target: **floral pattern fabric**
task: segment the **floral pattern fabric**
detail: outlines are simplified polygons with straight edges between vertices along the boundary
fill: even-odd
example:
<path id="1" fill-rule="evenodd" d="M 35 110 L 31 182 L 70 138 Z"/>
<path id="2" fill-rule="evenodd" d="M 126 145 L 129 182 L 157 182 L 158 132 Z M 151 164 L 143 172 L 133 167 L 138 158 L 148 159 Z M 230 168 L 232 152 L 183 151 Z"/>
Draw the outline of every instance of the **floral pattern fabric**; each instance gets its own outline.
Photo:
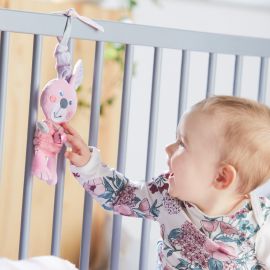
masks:
<path id="1" fill-rule="evenodd" d="M 71 165 L 71 169 L 74 175 L 86 190 L 106 209 L 125 216 L 145 218 L 157 221 L 160 224 L 162 240 L 158 244 L 159 269 L 167 270 L 172 269 L 183 269 L 201 270 L 205 269 L 216 270 L 234 270 L 249 269 L 253 270 L 266 269 L 264 264 L 257 259 L 255 247 L 257 233 L 260 231 L 260 227 L 255 217 L 251 201 L 248 201 L 242 208 L 232 215 L 213 217 L 209 217 L 202 212 L 194 205 L 188 202 L 181 201 L 168 195 L 168 189 L 167 174 L 163 174 L 147 183 L 132 182 L 122 174 L 112 169 L 101 163 L 98 150 L 93 148 L 92 158 L 87 166 L 80 168 Z M 270 201 L 266 198 L 258 198 L 264 221 L 268 220 L 270 215 Z"/>

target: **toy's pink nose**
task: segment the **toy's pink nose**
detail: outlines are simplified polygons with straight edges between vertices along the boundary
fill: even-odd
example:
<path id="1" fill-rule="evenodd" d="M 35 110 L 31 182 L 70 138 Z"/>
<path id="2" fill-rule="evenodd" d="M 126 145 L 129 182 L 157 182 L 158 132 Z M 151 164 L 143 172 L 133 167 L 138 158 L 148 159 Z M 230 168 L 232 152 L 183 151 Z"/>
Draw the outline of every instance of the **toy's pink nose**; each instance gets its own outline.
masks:
<path id="1" fill-rule="evenodd" d="M 52 102 L 56 102 L 56 98 L 57 100 L 56 96 L 50 96 L 50 101 Z"/>

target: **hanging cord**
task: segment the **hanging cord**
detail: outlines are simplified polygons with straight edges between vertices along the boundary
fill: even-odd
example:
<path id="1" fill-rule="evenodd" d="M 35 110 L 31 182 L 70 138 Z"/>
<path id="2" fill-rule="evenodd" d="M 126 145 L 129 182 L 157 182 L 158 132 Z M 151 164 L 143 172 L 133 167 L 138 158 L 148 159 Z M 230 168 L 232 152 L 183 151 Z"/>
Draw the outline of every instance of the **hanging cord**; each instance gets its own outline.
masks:
<path id="1" fill-rule="evenodd" d="M 71 8 L 64 12 L 57 12 L 53 14 L 61 14 L 67 16 L 67 21 L 64 32 L 63 37 L 57 37 L 58 41 L 58 43 L 56 46 L 55 50 L 54 55 L 56 59 L 56 63 L 57 77 L 60 79 L 64 79 L 68 81 L 68 83 L 72 74 L 72 70 L 71 59 L 72 59 L 68 44 L 70 37 L 72 25 L 72 23 L 71 19 L 75 17 L 76 18 L 77 18 L 89 26 L 97 30 L 104 32 L 104 28 L 100 25 L 94 21 L 89 18 L 80 15 L 74 10 L 76 9 Z"/>
<path id="2" fill-rule="evenodd" d="M 57 37 L 58 41 L 58 43 L 56 46 L 55 50 L 54 55 L 56 59 L 56 63 L 57 77 L 60 79 L 64 79 L 68 81 L 69 81 L 70 78 L 72 73 L 71 60 L 71 53 L 68 46 L 68 42 L 70 38 L 71 28 L 71 17 L 68 17 L 63 37 Z"/>

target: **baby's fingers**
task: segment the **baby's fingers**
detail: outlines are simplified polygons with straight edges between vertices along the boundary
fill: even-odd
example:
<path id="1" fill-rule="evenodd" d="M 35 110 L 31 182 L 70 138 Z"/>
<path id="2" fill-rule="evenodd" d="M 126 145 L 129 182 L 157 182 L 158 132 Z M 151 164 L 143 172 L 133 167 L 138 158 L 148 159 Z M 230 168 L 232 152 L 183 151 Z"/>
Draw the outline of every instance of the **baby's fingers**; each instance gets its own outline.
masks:
<path id="1" fill-rule="evenodd" d="M 66 133 L 77 136 L 79 136 L 76 130 L 67 123 L 62 123 L 61 125 L 63 128 L 65 132 Z"/>
<path id="2" fill-rule="evenodd" d="M 65 154 L 65 156 L 71 163 L 72 164 L 79 167 L 82 166 L 81 156 L 78 154 L 74 152 L 68 151 L 66 151 Z"/>
<path id="3" fill-rule="evenodd" d="M 77 151 L 77 150 L 81 151 L 84 147 L 84 145 L 81 139 L 78 137 L 68 134 L 66 134 L 66 138 L 68 143 L 69 143 L 73 150 Z"/>

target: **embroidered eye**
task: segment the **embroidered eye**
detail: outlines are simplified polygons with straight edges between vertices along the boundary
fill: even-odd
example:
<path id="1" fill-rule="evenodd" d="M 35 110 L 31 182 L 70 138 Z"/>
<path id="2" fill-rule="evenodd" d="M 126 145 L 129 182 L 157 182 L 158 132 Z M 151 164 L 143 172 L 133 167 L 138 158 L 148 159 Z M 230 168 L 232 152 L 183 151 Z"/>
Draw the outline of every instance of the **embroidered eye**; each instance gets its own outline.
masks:
<path id="1" fill-rule="evenodd" d="M 63 91 L 61 91 L 59 92 L 60 96 L 63 96 L 63 94 L 64 96 Z"/>
<path id="2" fill-rule="evenodd" d="M 70 100 L 69 103 L 69 105 L 72 105 L 72 100 Z"/>

